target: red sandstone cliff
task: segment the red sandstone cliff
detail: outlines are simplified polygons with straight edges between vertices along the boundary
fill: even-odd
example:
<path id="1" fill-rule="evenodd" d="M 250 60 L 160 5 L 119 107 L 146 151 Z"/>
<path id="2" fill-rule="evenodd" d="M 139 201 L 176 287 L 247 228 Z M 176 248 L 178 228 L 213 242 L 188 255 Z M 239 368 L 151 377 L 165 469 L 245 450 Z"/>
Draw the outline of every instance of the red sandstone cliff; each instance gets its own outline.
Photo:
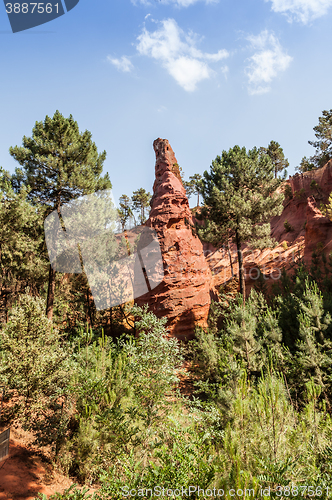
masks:
<path id="1" fill-rule="evenodd" d="M 138 306 L 148 303 L 151 311 L 160 317 L 167 316 L 170 333 L 180 339 L 192 338 L 195 325 L 206 326 L 210 305 L 210 286 L 212 278 L 211 272 L 204 256 L 203 246 L 198 237 L 194 235 L 190 226 L 192 222 L 192 217 L 187 197 L 179 174 L 177 161 L 168 140 L 157 139 L 153 145 L 156 156 L 155 174 L 156 178 L 153 188 L 153 195 L 150 215 L 146 225 L 156 231 L 160 242 L 164 269 L 164 277 L 163 282 L 150 292 L 136 299 Z"/>

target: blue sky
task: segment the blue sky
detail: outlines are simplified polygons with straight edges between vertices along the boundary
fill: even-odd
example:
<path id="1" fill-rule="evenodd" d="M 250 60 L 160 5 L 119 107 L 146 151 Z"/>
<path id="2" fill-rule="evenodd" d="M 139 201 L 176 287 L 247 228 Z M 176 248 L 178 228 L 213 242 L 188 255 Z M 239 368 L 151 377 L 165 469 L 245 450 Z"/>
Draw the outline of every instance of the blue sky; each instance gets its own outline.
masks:
<path id="1" fill-rule="evenodd" d="M 80 0 L 79 4 L 65 15 L 45 25 L 12 35 L 4 6 L 0 6 L 1 79 L 0 150 L 0 165 L 12 172 L 17 164 L 8 153 L 9 146 L 21 145 L 23 135 L 30 136 L 33 124 L 58 110 L 66 116 L 72 114 L 82 130 L 90 130 L 99 150 L 108 152 L 105 168 L 112 180 L 115 199 L 142 187 L 152 192 L 155 163 L 152 141 L 158 137 L 169 139 L 186 177 L 206 170 L 217 155 L 237 144 L 248 148 L 266 146 L 272 139 L 279 142 L 290 162 L 289 174 L 293 174 L 302 157 L 311 155 L 314 151 L 307 141 L 314 138 L 313 130 L 323 109 L 332 109 L 332 87 L 331 42 L 332 0 L 97 0 Z"/>

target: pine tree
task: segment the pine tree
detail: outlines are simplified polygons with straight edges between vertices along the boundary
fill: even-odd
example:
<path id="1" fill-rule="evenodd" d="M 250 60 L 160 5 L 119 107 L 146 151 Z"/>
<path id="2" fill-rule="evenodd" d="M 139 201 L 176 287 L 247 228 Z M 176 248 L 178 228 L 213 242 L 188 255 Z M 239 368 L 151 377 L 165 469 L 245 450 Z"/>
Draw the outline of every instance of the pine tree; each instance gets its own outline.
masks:
<path id="1" fill-rule="evenodd" d="M 201 215 L 196 213 L 197 218 L 205 221 L 205 227 L 197 227 L 198 234 L 203 240 L 211 242 L 217 247 L 221 247 L 230 235 L 236 244 L 238 255 L 240 290 L 244 301 L 245 295 L 245 284 L 242 251 L 242 244 L 247 243 L 256 248 L 265 248 L 273 244 L 270 235 L 270 220 L 272 216 L 279 215 L 282 210 L 283 194 L 277 194 L 275 191 L 280 181 L 274 178 L 275 167 L 268 155 L 262 155 L 257 148 L 248 151 L 236 145 L 227 152 L 223 151 L 222 156 L 217 156 L 210 168 L 210 173 L 205 171 L 201 186 L 204 202 Z"/>
<path id="2" fill-rule="evenodd" d="M 324 110 L 321 117 L 319 117 L 319 124 L 312 129 L 315 131 L 315 136 L 317 140 L 313 141 L 308 141 L 310 145 L 316 148 L 315 155 L 311 159 L 317 168 L 325 165 L 332 157 L 332 109 L 328 110 L 330 111 Z"/>
<path id="3" fill-rule="evenodd" d="M 133 192 L 132 198 L 133 206 L 134 210 L 139 211 L 139 217 L 141 224 L 144 224 L 146 220 L 146 209 L 149 207 L 151 198 L 151 194 L 144 189 L 145 188 L 141 188 L 138 190 Z"/>
<path id="4" fill-rule="evenodd" d="M 10 147 L 10 153 L 19 163 L 23 168 L 17 168 L 13 181 L 14 189 L 18 192 L 29 185 L 28 199 L 35 204 L 40 204 L 46 206 L 45 217 L 53 210 L 57 210 L 61 221 L 61 206 L 80 196 L 112 187 L 108 174 L 101 176 L 104 162 L 106 157 L 106 152 L 98 154 L 96 146 L 89 131 L 80 132 L 78 125 L 71 115 L 67 119 L 57 110 L 52 118 L 47 115 L 44 122 L 36 122 L 32 132 L 32 137 L 23 136 L 23 147 Z M 50 264 L 49 273 L 47 308 L 47 317 L 52 320 L 55 283 L 55 272 Z"/>
<path id="5" fill-rule="evenodd" d="M 133 212 L 131 206 L 131 202 L 130 198 L 126 195 L 124 193 L 119 199 L 119 204 L 120 208 L 118 210 L 118 214 L 120 223 L 122 228 L 122 232 L 124 232 L 126 227 L 127 223 L 132 216 L 133 218 Z"/>
<path id="6" fill-rule="evenodd" d="M 267 148 L 260 148 L 261 153 L 266 154 L 271 158 L 274 167 L 275 179 L 278 173 L 284 171 L 284 179 L 287 174 L 286 170 L 289 165 L 288 159 L 286 159 L 283 150 L 278 142 L 271 141 Z"/>
<path id="7" fill-rule="evenodd" d="M 316 140 L 307 142 L 315 148 L 316 148 L 315 154 L 309 158 L 303 157 L 301 161 L 300 166 L 295 169 L 302 173 L 324 166 L 332 157 L 332 109 L 328 110 L 324 110 L 321 117 L 319 117 L 319 124 L 313 128 L 315 134 Z"/>
<path id="8" fill-rule="evenodd" d="M 197 208 L 199 205 L 199 196 L 201 192 L 200 181 L 202 180 L 202 176 L 199 174 L 193 174 L 195 175 L 189 177 L 189 181 L 184 181 L 184 186 L 186 190 L 187 197 L 190 198 L 193 194 L 197 195 Z"/>
<path id="9" fill-rule="evenodd" d="M 309 171 L 310 171 L 316 168 L 315 164 L 312 162 L 312 158 L 308 158 L 305 156 L 301 159 L 300 166 L 296 167 L 295 170 L 301 173 L 303 173 Z"/>

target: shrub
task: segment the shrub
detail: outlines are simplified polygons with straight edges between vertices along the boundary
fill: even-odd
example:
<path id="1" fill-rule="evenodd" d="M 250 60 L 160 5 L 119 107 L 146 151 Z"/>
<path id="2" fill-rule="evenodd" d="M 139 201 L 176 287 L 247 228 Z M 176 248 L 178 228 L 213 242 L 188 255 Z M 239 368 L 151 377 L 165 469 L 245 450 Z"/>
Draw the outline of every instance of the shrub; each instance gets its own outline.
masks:
<path id="1" fill-rule="evenodd" d="M 181 344 L 176 339 L 167 337 L 167 331 L 165 327 L 168 318 L 158 319 L 153 313 L 149 312 L 147 306 L 143 308 L 135 307 L 131 310 L 136 319 L 135 324 L 138 337 L 135 343 L 127 344 L 125 348 L 129 359 L 129 369 L 133 375 L 133 390 L 138 404 L 140 416 L 147 428 L 156 421 L 163 418 L 163 413 L 166 412 L 169 405 L 167 398 L 179 380 L 176 374 L 176 370 L 180 368 L 184 361 Z"/>
<path id="2" fill-rule="evenodd" d="M 301 190 L 297 191 L 294 192 L 294 196 L 297 198 L 303 198 L 305 196 L 306 192 L 304 188 L 301 188 Z"/>
<path id="3" fill-rule="evenodd" d="M 287 220 L 287 218 L 284 222 L 284 227 L 287 233 L 288 232 L 294 231 L 294 229 L 291 225 Z"/>
<path id="4" fill-rule="evenodd" d="M 287 198 L 292 199 L 293 197 L 293 192 L 290 184 L 287 183 L 285 186 L 284 191 L 285 198 Z"/>
<path id="5" fill-rule="evenodd" d="M 97 479 L 99 467 L 113 464 L 118 456 L 134 448 L 140 456 L 144 456 L 146 447 L 157 427 L 162 423 L 173 407 L 176 396 L 173 390 L 178 381 L 176 372 L 183 363 L 183 358 L 179 342 L 175 339 L 168 339 L 165 325 L 167 318 L 159 319 L 145 308 L 133 307 L 131 313 L 135 316 L 138 338 L 121 339 L 117 345 L 103 336 L 91 344 L 79 349 L 76 358 L 76 372 L 71 383 L 71 391 L 76 401 L 77 417 L 77 428 L 71 441 L 63 445 L 60 456 L 61 465 L 68 472 L 74 473 L 82 479 Z"/>
<path id="6" fill-rule="evenodd" d="M 318 190 L 318 185 L 315 179 L 313 179 L 310 184 L 310 189 L 314 190 L 312 189 L 314 189 Z"/>
<path id="7" fill-rule="evenodd" d="M 159 430 L 156 441 L 151 449 L 148 461 L 140 460 L 131 453 L 127 455 L 119 456 L 113 467 L 103 471 L 100 476 L 100 481 L 102 485 L 101 493 L 105 499 L 119 500 L 127 496 L 129 490 L 133 489 L 138 492 L 137 496 L 147 498 L 153 495 L 148 492 L 144 496 L 144 491 L 158 487 L 162 490 L 181 488 L 188 489 L 192 485 L 198 485 L 202 488 L 207 488 L 213 480 L 215 473 L 215 459 L 208 436 L 204 433 L 200 434 L 196 431 L 194 426 L 185 427 L 167 418 L 163 430 Z M 193 494 L 188 498 L 196 498 Z M 172 496 L 172 498 L 179 498 L 179 496 Z"/>
<path id="8" fill-rule="evenodd" d="M 68 367 L 66 362 L 70 351 L 62 346 L 61 338 L 57 330 L 53 328 L 51 321 L 45 316 L 45 304 L 42 299 L 33 297 L 28 294 L 21 296 L 17 304 L 10 310 L 8 323 L 0 330 L 0 354 L 1 358 L 0 373 L 2 378 L 6 380 L 9 388 L 17 391 L 19 395 L 24 397 L 19 401 L 22 408 L 38 410 L 43 404 L 45 398 L 54 398 L 62 396 L 68 383 Z"/>
<path id="9" fill-rule="evenodd" d="M 332 192 L 329 197 L 328 202 L 326 205 L 321 205 L 320 209 L 323 214 L 331 221 L 332 221 Z"/>

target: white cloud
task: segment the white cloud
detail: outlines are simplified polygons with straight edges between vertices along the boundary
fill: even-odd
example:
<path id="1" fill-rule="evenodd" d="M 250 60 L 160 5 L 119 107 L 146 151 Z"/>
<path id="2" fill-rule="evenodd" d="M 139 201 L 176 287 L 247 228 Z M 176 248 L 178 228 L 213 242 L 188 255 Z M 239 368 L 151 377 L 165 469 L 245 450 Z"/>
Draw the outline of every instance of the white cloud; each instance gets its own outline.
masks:
<path id="1" fill-rule="evenodd" d="M 221 70 L 226 80 L 227 80 L 229 72 L 229 68 L 226 64 L 225 66 L 221 67 Z"/>
<path id="2" fill-rule="evenodd" d="M 188 7 L 200 1 L 204 1 L 207 4 L 217 3 L 219 1 L 217 0 L 159 0 L 158 3 L 165 5 L 170 4 L 174 4 L 178 7 Z M 149 6 L 153 3 L 149 0 L 131 0 L 134 5 L 140 4 L 144 5 Z"/>
<path id="3" fill-rule="evenodd" d="M 272 11 L 287 14 L 289 21 L 292 21 L 294 19 L 301 22 L 305 24 L 316 18 L 320 17 L 326 14 L 328 10 L 332 5 L 332 0 L 264 0 L 272 2 Z"/>
<path id="4" fill-rule="evenodd" d="M 126 72 L 131 72 L 134 67 L 128 57 L 124 56 L 121 57 L 121 59 L 111 58 L 109 55 L 107 58 L 109 62 L 111 62 L 119 71 Z"/>
<path id="5" fill-rule="evenodd" d="M 264 30 L 259 35 L 246 37 L 250 42 L 252 48 L 257 50 L 249 59 L 249 64 L 246 70 L 249 84 L 248 90 L 250 94 L 261 94 L 269 92 L 272 80 L 278 76 L 278 74 L 286 70 L 289 66 L 292 60 L 292 57 L 288 55 L 282 48 L 278 40 L 274 34 Z"/>
<path id="6" fill-rule="evenodd" d="M 162 20 L 160 29 L 150 33 L 145 27 L 142 33 L 138 38 L 137 50 L 141 54 L 152 58 L 160 62 L 177 83 L 187 91 L 194 91 L 200 81 L 210 78 L 213 72 L 207 62 L 217 62 L 228 57 L 229 53 L 225 50 L 219 50 L 216 54 L 204 53 L 195 47 L 197 36 L 192 33 L 186 35 L 179 27 L 174 19 Z"/>

